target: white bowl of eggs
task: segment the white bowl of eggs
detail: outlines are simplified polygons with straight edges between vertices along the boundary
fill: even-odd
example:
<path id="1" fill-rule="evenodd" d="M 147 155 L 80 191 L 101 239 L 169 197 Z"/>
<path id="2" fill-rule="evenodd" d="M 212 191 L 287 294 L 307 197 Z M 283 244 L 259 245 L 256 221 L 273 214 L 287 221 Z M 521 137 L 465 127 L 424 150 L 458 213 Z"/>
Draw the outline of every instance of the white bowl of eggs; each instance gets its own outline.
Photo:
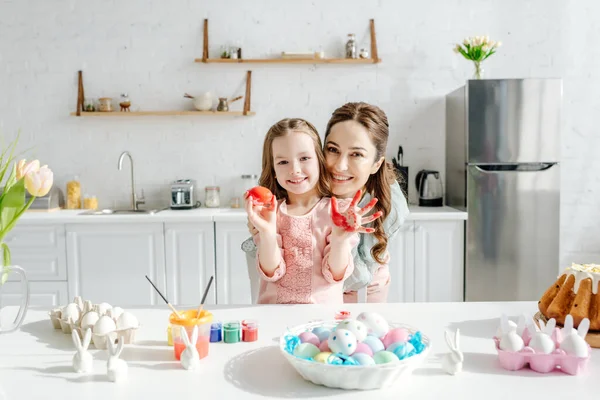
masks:
<path id="1" fill-rule="evenodd" d="M 280 337 L 280 349 L 284 356 L 304 379 L 315 384 L 335 388 L 368 390 L 388 387 L 410 374 L 424 362 L 431 350 L 431 344 L 429 338 L 413 327 L 399 323 L 389 323 L 377 313 L 363 312 L 353 319 L 313 322 L 291 328 Z"/>

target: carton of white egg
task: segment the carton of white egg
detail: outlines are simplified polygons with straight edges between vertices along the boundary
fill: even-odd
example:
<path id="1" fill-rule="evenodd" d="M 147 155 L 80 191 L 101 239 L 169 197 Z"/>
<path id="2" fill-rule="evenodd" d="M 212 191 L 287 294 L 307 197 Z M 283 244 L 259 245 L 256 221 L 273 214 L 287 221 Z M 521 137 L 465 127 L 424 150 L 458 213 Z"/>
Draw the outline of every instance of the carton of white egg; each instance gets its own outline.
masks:
<path id="1" fill-rule="evenodd" d="M 49 314 L 52 325 L 55 329 L 61 329 L 63 333 L 70 334 L 74 329 L 82 337 L 82 332 L 85 332 L 88 328 L 92 329 L 92 341 L 97 349 L 107 349 L 109 339 L 114 343 L 121 337 L 124 339 L 125 344 L 130 344 L 135 342 L 136 333 L 140 326 L 136 317 L 132 314 L 119 307 L 113 307 L 109 304 L 105 302 L 98 304 L 94 304 L 90 301 L 83 301 L 80 296 L 76 296 L 72 302 L 63 307 L 52 309 Z"/>
<path id="2" fill-rule="evenodd" d="M 546 322 L 539 320 L 540 329 L 538 330 L 533 320 L 524 315 L 520 317 L 518 324 L 511 323 L 506 315 L 502 315 L 497 333 L 493 338 L 496 348 L 500 365 L 505 369 L 514 371 L 527 367 L 539 373 L 547 373 L 557 369 L 571 375 L 576 375 L 586 369 L 591 355 L 591 347 L 585 341 L 585 337 L 589 328 L 589 319 L 583 319 L 579 325 L 578 330 L 573 330 L 573 318 L 569 314 L 565 319 L 565 323 L 562 329 L 556 327 L 556 322 L 553 318 Z"/>
<path id="3" fill-rule="evenodd" d="M 395 380 L 410 373 L 425 360 L 431 347 L 428 337 L 409 325 L 388 323 L 382 316 L 375 313 L 363 312 L 354 319 L 349 319 L 330 321 L 316 321 L 290 329 L 281 337 L 280 348 L 286 358 L 303 378 L 316 384 L 345 389 L 374 389 L 388 386 Z"/>

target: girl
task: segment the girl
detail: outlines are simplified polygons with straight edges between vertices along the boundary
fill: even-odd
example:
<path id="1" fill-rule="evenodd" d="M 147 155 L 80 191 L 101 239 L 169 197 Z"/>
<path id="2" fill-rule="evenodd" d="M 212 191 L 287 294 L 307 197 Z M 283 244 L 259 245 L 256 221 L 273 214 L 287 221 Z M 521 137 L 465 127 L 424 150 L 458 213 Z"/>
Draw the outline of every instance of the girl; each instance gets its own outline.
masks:
<path id="1" fill-rule="evenodd" d="M 380 199 L 374 209 L 381 213 L 381 218 L 373 222 L 374 233 L 367 235 L 361 234 L 359 244 L 353 249 L 354 267 L 353 274 L 344 282 L 345 294 L 345 302 L 386 302 L 390 281 L 390 274 L 388 265 L 389 255 L 387 249 L 388 242 L 394 237 L 409 213 L 406 199 L 400 188 L 392 165 L 385 160 L 385 155 L 389 133 L 389 126 L 386 114 L 378 107 L 365 103 L 346 103 L 334 111 L 328 123 L 325 134 L 325 152 L 326 167 L 331 176 L 331 187 L 333 194 L 342 198 L 351 198 L 358 189 L 365 194 L 359 204 L 367 203 L 372 198 Z"/>
<path id="2" fill-rule="evenodd" d="M 357 232 L 368 232 L 373 229 L 360 226 L 379 218 L 378 213 L 362 219 L 362 215 L 373 209 L 376 199 L 362 209 L 356 209 L 357 197 L 348 206 L 344 213 L 338 213 L 336 200 L 329 198 L 329 187 L 320 138 L 314 126 L 301 119 L 284 119 L 271 127 L 265 138 L 263 148 L 262 173 L 258 184 L 269 189 L 274 195 L 270 205 L 253 205 L 253 197 L 246 195 L 246 209 L 249 220 L 258 231 L 253 237 L 257 248 L 256 265 L 261 279 L 257 303 L 343 303 L 343 281 L 354 272 L 352 249 L 359 241 Z"/>

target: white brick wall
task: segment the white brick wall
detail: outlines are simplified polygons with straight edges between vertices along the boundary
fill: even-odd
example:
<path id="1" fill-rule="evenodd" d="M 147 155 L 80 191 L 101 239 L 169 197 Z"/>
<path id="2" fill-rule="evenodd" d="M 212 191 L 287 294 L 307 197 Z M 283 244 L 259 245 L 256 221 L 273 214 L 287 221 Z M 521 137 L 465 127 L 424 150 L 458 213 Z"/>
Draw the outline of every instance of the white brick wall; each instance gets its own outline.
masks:
<path id="1" fill-rule="evenodd" d="M 0 1 L 0 130 L 9 139 L 22 130 L 21 150 L 34 146 L 28 158 L 38 157 L 53 168 L 61 188 L 72 174 L 79 174 L 86 192 L 98 195 L 103 208 L 129 203 L 129 171 L 117 171 L 117 156 L 126 149 L 134 156 L 138 189 L 144 188 L 150 206 L 166 205 L 169 181 L 187 176 L 196 179 L 199 188 L 215 183 L 221 185 L 223 198 L 230 198 L 239 174 L 259 172 L 262 137 L 270 125 L 282 117 L 306 117 L 322 131 L 332 110 L 348 100 L 362 100 L 380 105 L 389 115 L 393 135 L 388 147 L 390 158 L 402 143 L 411 173 L 411 201 L 415 201 L 413 177 L 420 168 L 444 169 L 444 96 L 472 75 L 472 66 L 451 51 L 453 44 L 468 35 L 487 34 L 505 44 L 485 65 L 486 77 L 564 77 L 564 119 L 561 229 L 563 264 L 573 261 L 600 262 L 600 237 L 596 229 L 600 221 L 600 163 L 596 151 L 600 144 L 595 126 L 600 100 L 598 96 L 600 53 L 597 47 L 600 37 L 595 16 L 600 14 L 600 3 L 590 0 L 483 1 L 479 0 L 421 1 L 332 0 L 328 1 L 225 1 L 157 0 L 101 1 Z M 247 67 L 253 70 L 252 107 L 258 114 L 250 118 L 156 117 L 120 118 L 78 118 L 68 116 L 75 109 L 78 69 L 83 69 L 86 94 L 93 97 L 116 96 L 127 90 L 136 108 L 165 110 L 191 107 L 183 92 L 199 93 L 207 89 L 220 96 L 241 95 Z M 266 56 L 283 50 L 296 51 L 323 48 L 328 55 L 340 52 L 347 33 L 353 32 L 368 44 L 368 18 L 375 18 L 381 63 L 375 66 L 311 65 L 206 65 L 192 62 L 202 54 L 202 19 L 210 18 L 211 55 L 217 55 L 221 44 L 241 41 L 245 58 Z M 232 106 L 241 109 L 242 100 Z"/>

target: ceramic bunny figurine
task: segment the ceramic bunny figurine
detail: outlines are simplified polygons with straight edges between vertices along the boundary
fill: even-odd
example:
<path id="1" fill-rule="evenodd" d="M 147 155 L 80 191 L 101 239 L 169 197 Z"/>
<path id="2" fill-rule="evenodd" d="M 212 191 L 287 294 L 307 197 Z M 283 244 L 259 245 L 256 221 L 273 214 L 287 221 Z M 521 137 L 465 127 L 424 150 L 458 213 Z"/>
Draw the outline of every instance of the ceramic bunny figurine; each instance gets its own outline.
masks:
<path id="1" fill-rule="evenodd" d="M 552 335 L 556 324 L 556 320 L 552 317 L 545 325 L 543 321 L 539 320 L 540 327 L 540 331 L 535 332 L 532 337 L 529 345 L 536 353 L 547 354 L 552 353 L 555 349 L 555 344 L 552 338 Z"/>
<path id="2" fill-rule="evenodd" d="M 185 350 L 181 354 L 180 360 L 183 367 L 187 370 L 193 370 L 199 367 L 199 354 L 196 348 L 196 344 L 197 340 L 198 330 L 197 326 L 194 327 L 192 333 L 192 338 L 190 339 L 184 326 L 180 326 L 180 334 L 186 346 Z"/>
<path id="3" fill-rule="evenodd" d="M 463 354 L 459 349 L 459 337 L 460 333 L 458 328 L 452 340 L 451 333 L 447 330 L 445 330 L 445 339 L 447 344 L 451 351 L 451 352 L 444 355 L 442 362 L 442 366 L 443 370 L 449 374 L 454 375 L 457 373 L 462 371 L 462 365 L 464 358 Z"/>
<path id="4" fill-rule="evenodd" d="M 565 318 L 564 331 L 564 335 L 561 343 L 560 344 L 560 348 L 566 352 L 567 354 L 585 358 L 589 353 L 588 343 L 585 341 L 585 337 L 588 331 L 590 323 L 588 318 L 583 319 L 579 325 L 577 332 L 573 328 L 573 318 L 570 314 Z"/>
<path id="5" fill-rule="evenodd" d="M 73 357 L 72 363 L 74 371 L 81 373 L 87 373 L 92 372 L 93 368 L 93 357 L 91 353 L 87 350 L 91 340 L 92 336 L 92 330 L 88 328 L 85 332 L 82 344 L 77 330 L 71 330 L 72 338 L 75 346 L 77 350 L 77 352 Z"/>
<path id="6" fill-rule="evenodd" d="M 107 363 L 107 373 L 108 379 L 112 382 L 120 382 L 126 380 L 128 372 L 128 368 L 127 363 L 123 360 L 118 358 L 121 353 L 123 349 L 124 343 L 124 337 L 122 336 L 118 338 L 118 344 L 114 345 L 112 340 L 107 341 L 109 353 L 109 357 Z"/>
<path id="7" fill-rule="evenodd" d="M 523 339 L 518 335 L 516 331 L 516 327 L 513 328 L 509 323 L 508 317 L 504 313 L 501 317 L 501 333 L 499 346 L 503 351 L 517 352 L 523 349 L 524 345 Z"/>

